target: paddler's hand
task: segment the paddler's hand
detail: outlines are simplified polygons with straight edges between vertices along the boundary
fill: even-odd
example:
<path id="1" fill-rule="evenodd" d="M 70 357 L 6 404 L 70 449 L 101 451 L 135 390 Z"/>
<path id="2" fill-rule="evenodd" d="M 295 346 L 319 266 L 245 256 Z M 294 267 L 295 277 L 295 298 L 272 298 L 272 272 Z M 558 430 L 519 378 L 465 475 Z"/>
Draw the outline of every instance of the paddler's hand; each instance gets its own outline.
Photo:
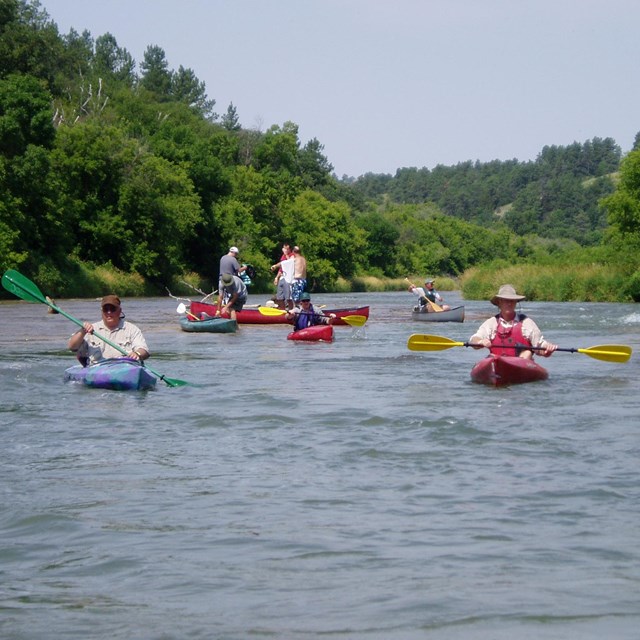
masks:
<path id="1" fill-rule="evenodd" d="M 542 356 L 547 357 L 551 356 L 553 352 L 555 352 L 558 347 L 557 345 L 546 341 L 543 343 L 544 349 L 544 350 L 538 352 L 542 355 Z"/>
<path id="2" fill-rule="evenodd" d="M 469 347 L 470 346 L 475 349 L 487 348 L 491 348 L 491 341 L 485 338 L 481 339 L 478 338 L 474 339 L 472 338 L 469 343 Z"/>
<path id="3" fill-rule="evenodd" d="M 89 322 L 84 322 L 81 330 L 86 334 L 91 334 L 95 331 L 93 325 Z"/>

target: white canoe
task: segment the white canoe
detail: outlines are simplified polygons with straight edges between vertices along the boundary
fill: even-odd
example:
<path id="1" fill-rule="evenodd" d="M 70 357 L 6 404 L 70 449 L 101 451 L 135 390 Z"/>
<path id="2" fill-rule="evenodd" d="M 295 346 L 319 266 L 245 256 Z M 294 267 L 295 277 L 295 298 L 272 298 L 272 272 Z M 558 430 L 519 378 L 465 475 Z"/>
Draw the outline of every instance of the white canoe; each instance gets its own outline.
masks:
<path id="1" fill-rule="evenodd" d="M 464 322 L 465 310 L 463 305 L 439 312 L 415 311 L 412 312 L 412 319 L 417 321 L 434 322 Z"/>

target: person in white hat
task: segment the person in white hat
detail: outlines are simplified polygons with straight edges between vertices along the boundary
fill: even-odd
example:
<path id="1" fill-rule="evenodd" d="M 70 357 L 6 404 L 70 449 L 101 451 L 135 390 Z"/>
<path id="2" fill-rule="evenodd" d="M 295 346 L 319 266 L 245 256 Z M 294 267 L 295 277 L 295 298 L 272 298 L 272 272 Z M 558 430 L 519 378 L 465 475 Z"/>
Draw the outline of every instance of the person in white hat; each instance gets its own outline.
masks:
<path id="1" fill-rule="evenodd" d="M 237 276 L 246 269 L 246 266 L 241 266 L 238 261 L 237 257 L 239 253 L 239 249 L 235 246 L 230 246 L 228 253 L 221 257 L 219 268 L 219 277 L 218 290 L 222 290 L 222 276 L 226 274 Z"/>
<path id="2" fill-rule="evenodd" d="M 505 284 L 500 287 L 498 293 L 491 298 L 490 302 L 499 308 L 499 313 L 485 321 L 470 339 L 469 344 L 475 348 L 489 348 L 492 354 L 499 355 L 517 356 L 528 359 L 532 359 L 534 350 L 547 358 L 557 349 L 557 345 L 545 340 L 540 330 L 534 321 L 523 313 L 516 313 L 516 305 L 526 297 L 517 293 L 513 285 Z"/>

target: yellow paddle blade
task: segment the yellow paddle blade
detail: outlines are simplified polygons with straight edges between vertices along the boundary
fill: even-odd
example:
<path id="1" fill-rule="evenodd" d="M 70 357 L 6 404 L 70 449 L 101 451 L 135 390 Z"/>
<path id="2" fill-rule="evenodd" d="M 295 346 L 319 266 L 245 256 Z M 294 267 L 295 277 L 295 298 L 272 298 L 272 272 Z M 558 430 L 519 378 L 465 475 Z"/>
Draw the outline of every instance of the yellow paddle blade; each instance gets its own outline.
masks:
<path id="1" fill-rule="evenodd" d="M 341 320 L 348 324 L 348 325 L 356 327 L 360 327 L 364 326 L 368 318 L 363 315 L 352 314 L 354 315 L 347 315 L 340 318 L 336 318 L 337 320 Z"/>
<path id="2" fill-rule="evenodd" d="M 425 334 L 414 334 L 409 337 L 407 344 L 408 350 L 419 351 L 438 351 L 460 346 L 468 346 L 468 343 L 454 341 L 445 337 Z"/>
<path id="3" fill-rule="evenodd" d="M 262 315 L 269 316 L 278 316 L 285 315 L 286 311 L 281 309 L 269 307 L 261 306 L 257 309 Z"/>
<path id="4" fill-rule="evenodd" d="M 626 362 L 630 359 L 632 352 L 632 348 L 625 345 L 600 345 L 583 349 L 576 349 L 577 352 L 582 353 L 596 359 L 605 361 L 623 363 L 621 362 Z"/>

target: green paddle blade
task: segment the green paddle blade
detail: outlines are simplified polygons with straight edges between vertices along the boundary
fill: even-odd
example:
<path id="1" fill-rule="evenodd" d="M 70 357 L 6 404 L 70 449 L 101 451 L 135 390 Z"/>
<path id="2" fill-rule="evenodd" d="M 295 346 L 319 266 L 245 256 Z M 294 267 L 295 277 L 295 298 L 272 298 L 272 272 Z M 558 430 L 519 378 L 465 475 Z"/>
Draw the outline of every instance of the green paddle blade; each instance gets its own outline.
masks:
<path id="1" fill-rule="evenodd" d="M 40 302 L 53 307 L 35 284 L 27 278 L 15 270 L 7 270 L 2 277 L 2 285 L 8 291 L 18 297 L 29 302 Z"/>

